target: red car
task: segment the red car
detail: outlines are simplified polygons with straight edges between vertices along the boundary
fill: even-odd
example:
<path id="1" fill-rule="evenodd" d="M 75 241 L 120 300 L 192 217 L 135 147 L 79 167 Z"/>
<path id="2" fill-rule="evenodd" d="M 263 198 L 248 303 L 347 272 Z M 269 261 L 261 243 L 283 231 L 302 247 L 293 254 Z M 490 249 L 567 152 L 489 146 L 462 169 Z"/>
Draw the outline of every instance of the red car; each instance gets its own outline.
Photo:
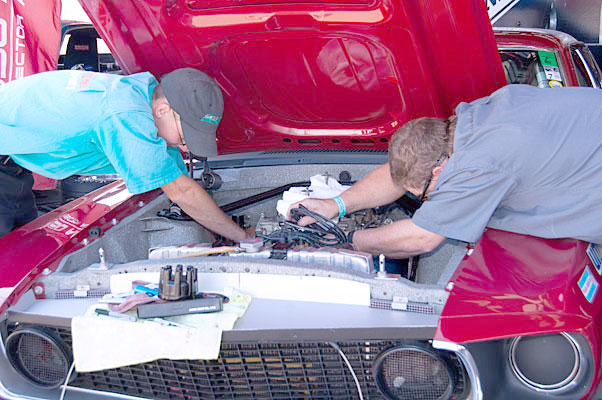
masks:
<path id="1" fill-rule="evenodd" d="M 358 180 L 387 160 L 388 139 L 401 124 L 418 116 L 448 116 L 459 102 L 480 98 L 507 83 L 503 68 L 483 1 L 373 2 L 356 1 L 296 2 L 124 0 L 117 2 L 81 1 L 126 74 L 147 70 L 158 76 L 183 65 L 201 68 L 217 80 L 224 94 L 225 114 L 218 131 L 219 156 L 196 168 L 195 177 L 222 184 L 211 193 L 221 207 L 242 223 L 255 224 L 264 239 L 232 252 L 202 227 L 168 212 L 169 200 L 158 191 L 133 196 L 117 181 L 43 216 L 0 240 L 0 330 L 4 351 L 0 358 L 0 398 L 57 399 L 64 390 L 67 398 L 243 399 L 573 399 L 600 398 L 602 325 L 600 313 L 600 249 L 575 239 L 549 240 L 488 229 L 476 244 L 448 241 L 431 253 L 402 262 L 375 260 L 365 254 L 337 248 L 295 247 L 293 234 L 284 235 L 283 221 L 276 218 L 276 199 L 290 187 L 309 185 L 309 178 L 318 174 L 347 183 Z M 222 332 L 218 359 L 163 358 L 90 372 L 73 371 L 72 322 L 108 295 L 115 296 L 115 282 L 135 277 L 156 278 L 162 266 L 180 264 L 198 272 L 200 290 L 213 291 L 228 288 L 252 295 L 251 305 L 233 327 Z M 410 214 L 412 205 L 406 198 L 388 206 L 358 212 L 338 223 L 345 230 L 376 226 Z M 125 331 L 99 331 L 100 359 L 111 358 L 118 343 L 129 338 Z M 167 351 L 180 344 L 167 339 L 148 351 Z M 573 85 L 578 78 L 561 69 L 562 84 Z M 221 248 L 224 254 L 183 256 L 186 251 L 209 253 Z M 510 59 L 520 71 L 529 57 Z M 142 333 L 134 338 L 143 346 L 152 339 Z M 550 58 L 539 63 L 553 68 Z"/>
<path id="2" fill-rule="evenodd" d="M 495 37 L 508 83 L 520 83 L 543 87 L 581 86 L 598 88 L 602 88 L 602 73 L 592 54 L 586 45 L 565 33 L 553 30 L 522 28 L 494 28 Z"/>
<path id="3" fill-rule="evenodd" d="M 562 32 L 550 30 L 522 28 L 494 28 L 495 37 L 508 83 L 516 84 L 520 83 L 543 87 L 580 86 L 600 88 L 602 79 L 600 69 L 588 48 L 585 44 Z M 91 23 L 63 21 L 63 40 L 59 57 L 59 69 L 80 68 L 112 73 L 119 73 L 112 55 L 99 49 L 107 46 L 101 40 L 96 45 L 98 34 Z M 61 205 L 118 179 L 119 175 L 108 175 L 86 176 L 75 175 L 61 181 L 60 187 L 55 190 L 35 191 L 39 212 L 47 212 Z M 553 74 L 555 65 L 558 69 L 558 80 L 548 79 L 544 68 L 548 68 L 549 79 Z M 75 43 L 90 43 L 84 51 L 75 49 Z M 548 60 L 554 65 L 546 66 L 544 60 Z M 88 61 L 87 65 L 80 61 Z"/>

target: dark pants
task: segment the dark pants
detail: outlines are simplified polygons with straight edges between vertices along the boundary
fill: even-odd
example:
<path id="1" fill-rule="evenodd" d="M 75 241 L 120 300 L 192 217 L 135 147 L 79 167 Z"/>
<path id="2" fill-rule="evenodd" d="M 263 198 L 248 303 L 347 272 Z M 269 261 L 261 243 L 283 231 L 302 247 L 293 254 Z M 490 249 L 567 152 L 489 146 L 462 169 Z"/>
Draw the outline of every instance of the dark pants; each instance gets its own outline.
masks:
<path id="1" fill-rule="evenodd" d="M 5 156 L 0 156 L 0 238 L 6 234 L 24 224 L 31 221 L 37 217 L 37 213 L 34 196 L 32 189 L 33 183 L 33 177 L 30 171 L 24 169 Z"/>

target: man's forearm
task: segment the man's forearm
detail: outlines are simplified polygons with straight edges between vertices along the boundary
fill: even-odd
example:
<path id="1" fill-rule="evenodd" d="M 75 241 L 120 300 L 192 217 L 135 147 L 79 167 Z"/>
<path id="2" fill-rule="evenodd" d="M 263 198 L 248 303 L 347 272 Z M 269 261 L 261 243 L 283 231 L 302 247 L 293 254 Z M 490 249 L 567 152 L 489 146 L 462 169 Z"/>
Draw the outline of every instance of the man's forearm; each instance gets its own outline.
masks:
<path id="1" fill-rule="evenodd" d="M 388 164 L 384 164 L 373 171 L 364 178 L 345 191 L 340 196 L 344 203 L 345 207 L 345 213 L 349 214 L 362 209 L 371 208 L 391 203 L 401 197 L 406 191 L 394 183 L 391 177 Z M 330 219 L 336 217 L 339 213 L 339 204 L 332 198 L 330 199 L 306 199 L 292 205 L 291 208 L 296 208 L 300 203 L 309 209 Z M 307 216 L 302 218 L 297 222 L 303 227 L 316 221 L 312 218 Z"/>
<path id="2" fill-rule="evenodd" d="M 403 258 L 431 251 L 439 245 L 445 238 L 442 236 L 423 229 L 414 224 L 410 219 L 408 219 L 395 222 L 395 223 L 378 228 L 364 230 L 355 232 L 353 239 L 353 244 L 358 250 L 367 252 L 376 255 L 383 254 L 392 258 Z"/>
<path id="3" fill-rule="evenodd" d="M 399 198 L 405 193 L 404 189 L 394 183 L 391 177 L 388 163 L 377 168 L 342 194 L 341 195 L 346 207 L 347 213 L 349 213 L 363 209 L 375 207 L 391 203 Z"/>
<path id="4" fill-rule="evenodd" d="M 211 231 L 238 242 L 246 238 L 246 232 L 236 224 L 220 209 L 208 193 L 196 182 L 185 175 L 181 175 L 179 178 L 162 188 L 169 198 L 180 206 L 190 217 L 203 226 Z"/>
<path id="5" fill-rule="evenodd" d="M 191 217 L 197 222 L 206 228 L 211 231 L 238 242 L 246 238 L 246 232 L 231 220 L 232 219 L 221 210 L 210 196 L 199 186 L 203 193 L 199 193 L 191 198 L 176 203 Z M 192 199 L 197 200 L 192 203 Z"/>

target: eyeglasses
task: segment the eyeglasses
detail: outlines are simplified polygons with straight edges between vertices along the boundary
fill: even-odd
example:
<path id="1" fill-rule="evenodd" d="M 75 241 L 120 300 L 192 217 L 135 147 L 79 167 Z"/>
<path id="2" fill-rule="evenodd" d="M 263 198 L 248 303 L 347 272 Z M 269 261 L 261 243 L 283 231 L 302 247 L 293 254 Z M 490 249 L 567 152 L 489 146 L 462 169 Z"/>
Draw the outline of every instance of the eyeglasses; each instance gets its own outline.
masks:
<path id="1" fill-rule="evenodd" d="M 449 157 L 448 153 L 444 152 L 443 151 L 440 156 L 436 163 L 433 167 L 430 172 L 429 177 L 425 183 L 422 194 L 419 199 L 421 203 L 428 200 L 427 191 L 432 181 L 433 177 L 433 169 L 439 166 Z"/>
<path id="2" fill-rule="evenodd" d="M 172 111 L 176 125 L 176 129 L 177 129 L 180 141 L 179 145 L 181 146 L 185 146 L 186 144 L 182 134 L 179 127 L 178 120 L 176 116 L 175 111 L 172 110 Z"/>

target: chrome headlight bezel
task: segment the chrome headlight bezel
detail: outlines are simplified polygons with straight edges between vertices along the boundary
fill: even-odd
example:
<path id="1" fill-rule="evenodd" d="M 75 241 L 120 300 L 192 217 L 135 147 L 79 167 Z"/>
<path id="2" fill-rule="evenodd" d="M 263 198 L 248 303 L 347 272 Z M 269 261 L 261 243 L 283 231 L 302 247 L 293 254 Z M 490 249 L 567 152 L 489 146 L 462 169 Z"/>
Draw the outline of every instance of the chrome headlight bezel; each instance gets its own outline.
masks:
<path id="1" fill-rule="evenodd" d="M 571 334 L 565 332 L 561 332 L 557 334 L 528 336 L 520 336 L 513 338 L 510 342 L 508 350 L 508 360 L 510 368 L 514 375 L 521 383 L 534 390 L 549 393 L 561 393 L 569 391 L 575 387 L 580 382 L 587 371 L 587 361 L 584 350 L 581 345 Z M 574 360 L 569 372 L 566 377 L 559 381 L 552 384 L 547 384 L 536 381 L 528 377 L 526 373 L 520 368 L 517 353 L 521 341 L 526 338 L 535 339 L 542 339 L 552 335 L 560 335 L 566 340 L 570 347 Z"/>

